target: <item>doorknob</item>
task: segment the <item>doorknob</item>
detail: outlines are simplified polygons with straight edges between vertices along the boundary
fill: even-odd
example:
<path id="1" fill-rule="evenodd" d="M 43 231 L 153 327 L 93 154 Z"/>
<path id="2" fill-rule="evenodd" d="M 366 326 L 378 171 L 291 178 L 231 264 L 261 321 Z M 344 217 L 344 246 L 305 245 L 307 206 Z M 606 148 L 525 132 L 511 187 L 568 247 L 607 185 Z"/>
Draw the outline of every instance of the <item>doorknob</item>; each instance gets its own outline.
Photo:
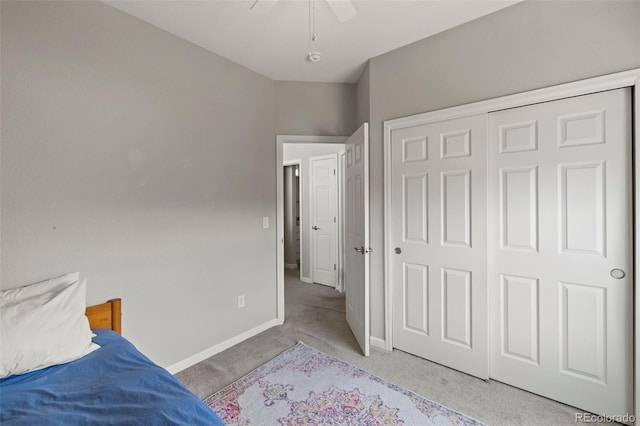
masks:
<path id="1" fill-rule="evenodd" d="M 316 226 L 313 226 L 312 229 L 315 230 L 319 230 L 320 228 Z"/>
<path id="2" fill-rule="evenodd" d="M 400 247 L 396 247 L 394 250 L 396 254 L 401 254 L 402 252 L 401 248 Z"/>
<path id="3" fill-rule="evenodd" d="M 364 247 L 356 247 L 353 249 L 361 254 L 364 254 L 365 250 Z"/>

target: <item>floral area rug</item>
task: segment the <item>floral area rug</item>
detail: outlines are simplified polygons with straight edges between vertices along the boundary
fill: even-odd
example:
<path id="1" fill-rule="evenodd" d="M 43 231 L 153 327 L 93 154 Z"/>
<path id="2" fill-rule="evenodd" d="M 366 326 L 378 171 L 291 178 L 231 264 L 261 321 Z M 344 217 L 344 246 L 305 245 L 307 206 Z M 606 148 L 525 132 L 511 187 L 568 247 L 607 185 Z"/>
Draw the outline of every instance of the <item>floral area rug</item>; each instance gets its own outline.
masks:
<path id="1" fill-rule="evenodd" d="M 351 425 L 355 426 L 376 425 L 482 425 L 482 423 L 386 381 L 356 367 L 303 344 L 300 343 L 250 373 L 204 400 L 227 425 Z"/>

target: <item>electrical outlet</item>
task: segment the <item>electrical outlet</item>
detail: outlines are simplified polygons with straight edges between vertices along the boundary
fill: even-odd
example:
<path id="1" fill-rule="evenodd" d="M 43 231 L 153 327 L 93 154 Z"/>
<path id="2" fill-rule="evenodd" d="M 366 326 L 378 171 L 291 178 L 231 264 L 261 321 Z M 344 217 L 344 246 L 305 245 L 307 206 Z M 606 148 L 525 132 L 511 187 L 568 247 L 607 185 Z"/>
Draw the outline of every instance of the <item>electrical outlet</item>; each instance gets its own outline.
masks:
<path id="1" fill-rule="evenodd" d="M 239 297 L 238 295 L 238 308 L 244 308 L 245 304 L 245 297 L 244 295 L 240 295 Z"/>
<path id="2" fill-rule="evenodd" d="M 263 228 L 265 229 L 269 228 L 269 217 L 263 217 Z"/>

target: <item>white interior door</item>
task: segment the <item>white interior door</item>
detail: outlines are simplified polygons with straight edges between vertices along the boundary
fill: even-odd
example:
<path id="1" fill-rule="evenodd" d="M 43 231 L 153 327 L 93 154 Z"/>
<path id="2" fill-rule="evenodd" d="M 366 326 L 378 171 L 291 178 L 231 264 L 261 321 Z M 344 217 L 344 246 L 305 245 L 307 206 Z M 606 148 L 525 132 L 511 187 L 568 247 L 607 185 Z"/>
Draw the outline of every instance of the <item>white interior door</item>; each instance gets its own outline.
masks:
<path id="1" fill-rule="evenodd" d="M 591 412 L 610 415 L 632 413 L 632 284 L 631 97 L 629 88 L 506 110 L 489 114 L 490 214 L 492 229 L 490 246 L 492 265 L 490 273 L 492 312 L 491 377 Z"/>
<path id="2" fill-rule="evenodd" d="M 391 238 L 395 253 L 391 254 L 393 301 L 393 347 L 482 378 L 488 378 L 487 294 L 486 277 L 486 114 L 393 130 L 391 136 L 391 177 L 392 185 Z"/>
<path id="3" fill-rule="evenodd" d="M 310 157 L 310 163 L 311 177 L 310 181 L 311 199 L 312 273 L 312 281 L 336 288 L 337 280 L 337 178 L 336 174 L 337 164 L 337 156 L 333 154 L 328 156 Z"/>
<path id="4" fill-rule="evenodd" d="M 346 317 L 349 325 L 365 356 L 369 356 L 369 259 L 371 252 L 369 245 L 369 201 L 368 197 L 369 187 L 368 153 L 369 137 L 368 123 L 365 123 L 345 142 L 345 214 L 346 218 L 345 229 L 345 257 Z"/>

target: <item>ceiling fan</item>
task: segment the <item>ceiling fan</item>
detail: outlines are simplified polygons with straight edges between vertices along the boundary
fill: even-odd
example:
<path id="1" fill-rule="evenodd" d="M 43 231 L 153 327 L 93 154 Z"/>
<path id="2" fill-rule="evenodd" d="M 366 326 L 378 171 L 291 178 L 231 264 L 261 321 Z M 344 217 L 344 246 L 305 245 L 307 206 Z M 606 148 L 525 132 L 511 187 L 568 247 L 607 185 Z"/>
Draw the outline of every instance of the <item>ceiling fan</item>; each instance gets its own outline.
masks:
<path id="1" fill-rule="evenodd" d="M 356 14 L 356 10 L 351 0 L 326 0 L 328 4 L 340 22 L 345 22 L 353 18 Z M 255 0 L 250 9 L 254 12 L 262 14 L 268 13 L 275 5 L 280 0 Z"/>

